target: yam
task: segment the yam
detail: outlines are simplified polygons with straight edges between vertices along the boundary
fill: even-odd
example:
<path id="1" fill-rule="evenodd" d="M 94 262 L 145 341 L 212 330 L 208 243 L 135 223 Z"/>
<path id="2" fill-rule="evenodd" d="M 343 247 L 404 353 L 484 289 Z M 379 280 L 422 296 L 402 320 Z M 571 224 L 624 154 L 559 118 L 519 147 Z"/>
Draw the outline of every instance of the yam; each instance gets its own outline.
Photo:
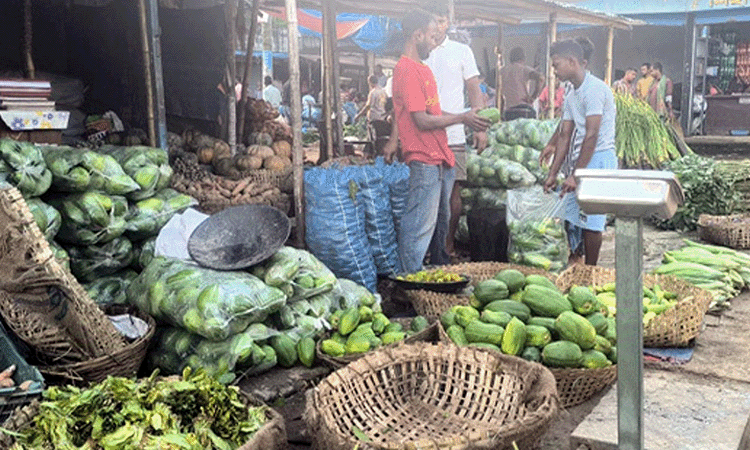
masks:
<path id="1" fill-rule="evenodd" d="M 199 148 L 197 152 L 198 157 L 198 161 L 202 164 L 210 164 L 213 162 L 215 153 L 213 147 L 208 146 L 204 146 Z"/>

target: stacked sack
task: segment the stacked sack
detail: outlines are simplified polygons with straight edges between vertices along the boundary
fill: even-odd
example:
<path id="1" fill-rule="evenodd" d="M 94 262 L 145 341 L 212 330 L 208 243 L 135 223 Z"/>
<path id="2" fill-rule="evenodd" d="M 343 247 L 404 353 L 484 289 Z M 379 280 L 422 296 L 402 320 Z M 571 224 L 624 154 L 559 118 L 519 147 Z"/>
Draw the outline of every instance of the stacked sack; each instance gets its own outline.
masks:
<path id="1" fill-rule="evenodd" d="M 348 280 L 338 279 L 318 260 L 306 251 L 284 246 L 268 260 L 246 271 L 222 272 L 200 267 L 192 263 L 163 257 L 155 257 L 141 274 L 129 287 L 127 293 L 129 302 L 152 315 L 163 325 L 154 340 L 149 363 L 168 374 L 179 373 L 187 366 L 194 368 L 202 367 L 225 383 L 234 380 L 236 372 L 255 374 L 268 370 L 278 364 L 288 368 L 299 360 L 308 365 L 313 363 L 315 347 L 314 340 L 330 328 L 328 319 L 333 312 L 342 308 L 377 304 L 377 299 L 364 288 Z"/>
<path id="2" fill-rule="evenodd" d="M 335 164 L 328 168 L 317 167 L 305 170 L 306 241 L 312 253 L 339 277 L 350 279 L 366 287 L 372 292 L 376 291 L 377 275 L 388 275 L 400 273 L 401 267 L 398 252 L 397 239 L 400 221 L 405 209 L 408 191 L 409 169 L 404 163 L 386 164 L 379 156 L 374 165 L 346 166 Z"/>
<path id="3" fill-rule="evenodd" d="M 94 282 L 87 287 L 93 299 L 104 304 L 123 301 L 122 288 L 142 270 L 143 264 L 153 253 L 153 241 L 160 230 L 174 214 L 196 204 L 194 199 L 168 188 L 172 173 L 166 152 L 158 148 L 104 146 L 97 150 L 59 146 L 39 146 L 5 139 L 0 141 L 0 173 L 4 173 L 7 180 L 21 190 L 38 226 L 48 241 L 59 262 L 68 267 L 81 283 Z"/>

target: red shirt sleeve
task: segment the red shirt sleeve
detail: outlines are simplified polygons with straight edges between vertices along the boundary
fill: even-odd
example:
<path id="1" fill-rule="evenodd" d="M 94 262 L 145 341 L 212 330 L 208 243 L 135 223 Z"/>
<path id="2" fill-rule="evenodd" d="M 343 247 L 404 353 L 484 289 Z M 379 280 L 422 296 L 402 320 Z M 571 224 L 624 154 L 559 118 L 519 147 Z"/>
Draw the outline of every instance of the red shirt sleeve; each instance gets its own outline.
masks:
<path id="1" fill-rule="evenodd" d="M 423 85 L 424 81 L 418 73 L 413 73 L 404 80 L 403 93 L 404 107 L 409 112 L 427 111 L 427 105 L 425 93 Z"/>

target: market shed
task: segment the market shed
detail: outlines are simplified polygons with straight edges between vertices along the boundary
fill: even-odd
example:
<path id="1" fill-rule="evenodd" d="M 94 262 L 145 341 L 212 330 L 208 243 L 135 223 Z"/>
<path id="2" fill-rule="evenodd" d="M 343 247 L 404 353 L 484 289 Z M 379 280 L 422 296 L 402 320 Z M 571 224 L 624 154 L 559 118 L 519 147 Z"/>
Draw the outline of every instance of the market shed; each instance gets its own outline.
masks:
<path id="1" fill-rule="evenodd" d="M 285 12 L 288 22 L 290 41 L 289 56 L 291 89 L 293 126 L 294 144 L 293 152 L 295 208 L 298 244 L 303 244 L 304 228 L 303 157 L 301 143 L 301 104 L 296 100 L 301 98 L 299 76 L 299 57 L 298 37 L 297 6 L 321 10 L 323 17 L 322 79 L 323 89 L 323 110 L 326 148 L 321 149 L 323 160 L 338 154 L 343 154 L 343 142 L 335 136 L 342 136 L 343 123 L 339 103 L 338 61 L 336 55 L 335 15 L 340 11 L 374 14 L 397 18 L 403 16 L 405 12 L 416 7 L 427 6 L 427 1 L 390 0 L 368 1 L 340 0 L 285 0 L 257 0 L 262 8 Z M 547 49 L 556 39 L 557 23 L 604 26 L 608 28 L 606 83 L 611 83 L 612 63 L 612 51 L 615 29 L 631 29 L 642 22 L 610 14 L 590 11 L 573 5 L 547 0 L 448 0 L 449 9 L 453 20 L 478 20 L 497 23 L 500 28 L 497 50 L 497 85 L 498 91 L 503 83 L 500 74 L 501 62 L 502 25 L 515 25 L 528 22 L 547 22 Z M 548 85 L 554 84 L 554 73 L 548 60 L 546 73 Z M 339 149 L 334 151 L 334 141 Z M 553 114 L 552 104 L 549 113 Z"/>

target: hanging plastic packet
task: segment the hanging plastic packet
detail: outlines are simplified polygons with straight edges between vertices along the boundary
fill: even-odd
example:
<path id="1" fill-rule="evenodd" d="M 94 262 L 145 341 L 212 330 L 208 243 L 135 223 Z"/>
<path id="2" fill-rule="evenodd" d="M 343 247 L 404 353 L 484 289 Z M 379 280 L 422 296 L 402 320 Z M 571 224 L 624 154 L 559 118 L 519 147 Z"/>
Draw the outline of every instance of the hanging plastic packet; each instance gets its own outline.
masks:
<path id="1" fill-rule="evenodd" d="M 537 185 L 528 188 L 508 190 L 506 220 L 509 232 L 509 243 L 508 258 L 510 262 L 535 267 L 554 272 L 559 272 L 565 267 L 568 257 L 568 247 L 564 227 L 564 222 L 559 217 L 564 204 L 558 193 L 554 192 L 545 193 L 542 187 Z"/>

